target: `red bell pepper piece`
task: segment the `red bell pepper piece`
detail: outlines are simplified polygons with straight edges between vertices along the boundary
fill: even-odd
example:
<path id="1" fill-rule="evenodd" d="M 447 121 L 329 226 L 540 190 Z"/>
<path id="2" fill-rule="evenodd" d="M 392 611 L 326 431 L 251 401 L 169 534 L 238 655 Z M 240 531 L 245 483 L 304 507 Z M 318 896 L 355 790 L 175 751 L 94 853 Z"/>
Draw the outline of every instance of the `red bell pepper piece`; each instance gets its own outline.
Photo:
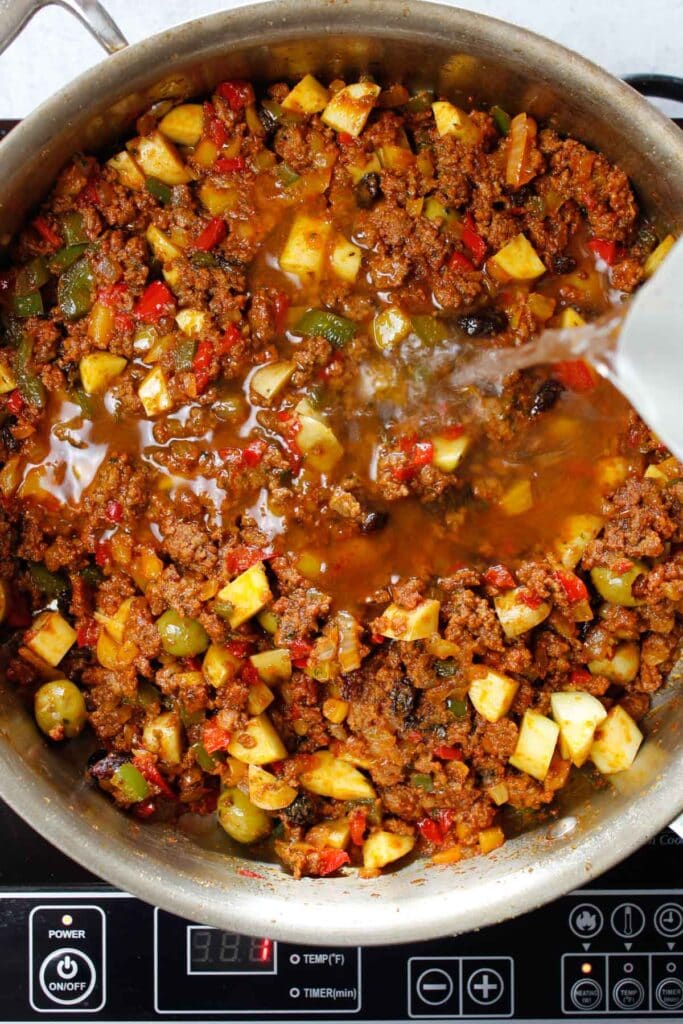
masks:
<path id="1" fill-rule="evenodd" d="M 123 515 L 123 507 L 120 501 L 112 499 L 105 504 L 105 516 L 110 522 L 119 523 Z"/>
<path id="2" fill-rule="evenodd" d="M 527 589 L 523 589 L 519 596 L 520 601 L 528 607 L 533 610 L 537 609 L 543 602 L 543 598 L 535 592 Z"/>
<path id="3" fill-rule="evenodd" d="M 259 465 L 268 446 L 265 441 L 258 439 L 253 441 L 246 447 L 242 450 L 242 461 L 245 466 L 252 467 Z"/>
<path id="4" fill-rule="evenodd" d="M 516 581 L 509 569 L 503 565 L 498 564 L 490 567 L 484 574 L 483 578 L 486 583 L 499 589 L 510 589 L 516 586 Z"/>
<path id="5" fill-rule="evenodd" d="M 616 260 L 617 254 L 617 243 L 601 239 L 593 239 L 587 243 L 588 249 L 605 262 L 609 266 L 613 265 Z"/>
<path id="6" fill-rule="evenodd" d="M 576 392 L 583 393 L 591 391 L 595 386 L 596 381 L 592 369 L 582 360 L 565 360 L 552 365 L 553 376 L 559 380 L 565 387 Z"/>
<path id="7" fill-rule="evenodd" d="M 246 160 L 243 156 L 230 157 L 218 158 L 213 165 L 213 170 L 218 173 L 224 174 L 233 173 L 245 170 L 247 165 Z"/>
<path id="8" fill-rule="evenodd" d="M 54 249 L 62 247 L 62 240 L 60 236 L 49 224 L 43 216 L 37 216 L 33 222 L 33 226 L 43 240 Z"/>
<path id="9" fill-rule="evenodd" d="M 479 235 L 475 228 L 475 223 L 470 213 L 465 217 L 465 226 L 461 236 L 463 244 L 471 251 L 474 257 L 477 262 L 482 262 L 485 257 L 487 249 L 487 244 L 481 235 Z"/>
<path id="10" fill-rule="evenodd" d="M 154 281 L 148 285 L 135 306 L 135 315 L 145 323 L 155 323 L 165 316 L 171 315 L 175 310 L 175 299 L 168 287 L 160 281 Z"/>
<path id="11" fill-rule="evenodd" d="M 434 756 L 442 760 L 453 761 L 459 761 L 463 760 L 463 755 L 461 750 L 455 747 L 447 745 L 441 745 L 433 749 Z"/>
<path id="12" fill-rule="evenodd" d="M 127 313 L 116 313 L 114 319 L 115 326 L 116 330 L 123 334 L 129 334 L 134 330 L 135 324 L 133 316 Z"/>
<path id="13" fill-rule="evenodd" d="M 229 550 L 226 554 L 225 558 L 226 570 L 231 576 L 240 574 L 246 571 L 259 561 L 263 561 L 272 557 L 273 553 L 272 549 L 263 549 L 250 545 L 237 545 Z"/>
<path id="14" fill-rule="evenodd" d="M 308 659 L 313 650 L 313 645 L 309 642 L 301 638 L 299 639 L 295 639 L 289 646 L 290 654 L 292 658 L 297 660 Z"/>
<path id="15" fill-rule="evenodd" d="M 458 251 L 454 251 L 449 259 L 449 267 L 454 270 L 464 273 L 468 273 L 474 271 L 476 268 L 470 259 L 464 254 Z"/>
<path id="16" fill-rule="evenodd" d="M 151 798 L 133 805 L 132 812 L 137 819 L 146 820 L 153 814 L 156 809 L 155 799 Z"/>
<path id="17" fill-rule="evenodd" d="M 413 437 L 400 439 L 399 446 L 409 456 L 406 463 L 397 467 L 393 472 L 394 477 L 402 482 L 412 479 L 422 467 L 432 463 L 434 455 L 434 447 L 431 441 L 420 442 Z"/>
<path id="18" fill-rule="evenodd" d="M 168 798 L 174 800 L 176 799 L 176 795 L 165 778 L 157 767 L 152 756 L 146 752 L 137 752 L 133 758 L 133 764 L 148 782 L 153 786 L 159 789 L 162 794 Z"/>
<path id="19" fill-rule="evenodd" d="M 273 297 L 273 304 L 275 315 L 275 328 L 278 333 L 282 333 L 286 326 L 288 312 L 290 305 L 290 300 L 286 293 L 278 290 Z"/>
<path id="20" fill-rule="evenodd" d="M 253 88 L 249 82 L 242 80 L 230 80 L 219 84 L 216 89 L 216 94 L 220 96 L 227 101 L 231 109 L 236 112 L 255 102 L 255 97 Z"/>
<path id="21" fill-rule="evenodd" d="M 318 874 L 321 876 L 326 876 L 336 871 L 342 866 L 350 862 L 349 854 L 345 851 L 328 848 L 321 850 L 318 856 Z"/>
<path id="22" fill-rule="evenodd" d="M 350 144 L 353 142 L 354 138 L 350 133 L 344 132 L 338 132 L 337 137 L 339 144 L 345 146 Z"/>
<path id="23" fill-rule="evenodd" d="M 24 407 L 25 403 L 19 391 L 17 390 L 13 390 L 7 399 L 7 408 L 13 415 L 18 416 Z"/>
<path id="24" fill-rule="evenodd" d="M 214 348 L 212 343 L 205 338 L 199 342 L 193 361 L 193 371 L 195 375 L 195 381 L 197 393 L 200 394 L 205 390 L 210 380 L 211 374 L 211 366 L 214 356 Z"/>
<path id="25" fill-rule="evenodd" d="M 94 552 L 96 564 L 101 568 L 106 566 L 112 562 L 112 550 L 110 540 L 105 540 L 96 542 Z"/>
<path id="26" fill-rule="evenodd" d="M 225 355 L 237 344 L 244 339 L 242 333 L 237 324 L 231 323 L 219 340 L 216 347 L 219 355 Z"/>
<path id="27" fill-rule="evenodd" d="M 99 634 L 99 627 L 97 622 L 91 618 L 80 625 L 77 631 L 77 647 L 93 647 L 97 642 Z"/>
<path id="28" fill-rule="evenodd" d="M 417 822 L 417 827 L 420 834 L 426 841 L 437 845 L 443 843 L 443 834 L 439 823 L 430 817 L 426 817 Z"/>
<path id="29" fill-rule="evenodd" d="M 555 578 L 564 591 L 566 596 L 571 603 L 588 599 L 589 595 L 585 584 L 578 576 L 573 573 L 560 570 L 555 572 Z"/>
<path id="30" fill-rule="evenodd" d="M 227 648 L 234 657 L 243 660 L 251 653 L 253 646 L 249 641 L 243 640 L 232 640 L 227 643 Z"/>
<path id="31" fill-rule="evenodd" d="M 204 131 L 206 136 L 219 148 L 225 145 L 230 137 L 224 122 L 217 116 L 214 105 L 206 101 L 203 105 L 204 119 Z"/>
<path id="32" fill-rule="evenodd" d="M 243 667 L 240 674 L 241 678 L 247 685 L 252 686 L 257 685 L 261 680 L 258 671 L 251 663 L 247 663 Z"/>
<path id="33" fill-rule="evenodd" d="M 217 246 L 220 242 L 224 240 L 227 234 L 227 228 L 225 222 L 222 218 L 215 217 L 210 220 L 195 240 L 193 244 L 194 249 L 200 251 L 209 251 Z"/>
<path id="34" fill-rule="evenodd" d="M 569 679 L 570 685 L 575 686 L 580 688 L 586 685 L 591 680 L 592 676 L 588 670 L 581 668 L 579 668 L 572 671 Z"/>
<path id="35" fill-rule="evenodd" d="M 214 717 L 206 721 L 203 728 L 202 735 L 202 742 L 207 753 L 211 755 L 219 751 L 225 750 L 230 742 L 231 734 L 221 726 L 217 718 Z"/>
<path id="36" fill-rule="evenodd" d="M 350 835 L 352 843 L 357 846 L 362 846 L 367 825 L 367 811 L 361 808 L 356 808 L 349 817 Z"/>

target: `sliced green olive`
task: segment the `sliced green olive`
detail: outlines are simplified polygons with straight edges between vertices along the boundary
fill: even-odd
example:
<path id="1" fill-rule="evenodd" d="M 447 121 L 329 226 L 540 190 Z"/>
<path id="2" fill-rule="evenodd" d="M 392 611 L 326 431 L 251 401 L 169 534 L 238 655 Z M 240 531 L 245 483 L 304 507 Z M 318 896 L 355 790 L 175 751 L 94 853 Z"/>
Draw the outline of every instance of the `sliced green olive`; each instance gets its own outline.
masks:
<path id="1" fill-rule="evenodd" d="M 49 681 L 41 686 L 36 693 L 34 703 L 34 710 L 36 721 L 41 731 L 54 740 L 71 739 L 79 735 L 88 720 L 84 697 L 76 685 L 68 680 Z"/>
<path id="2" fill-rule="evenodd" d="M 647 567 L 642 561 L 634 561 L 631 568 L 622 573 L 615 572 L 612 568 L 604 567 L 596 567 L 591 570 L 591 578 L 594 586 L 601 596 L 611 604 L 626 607 L 635 607 L 642 603 L 632 593 L 632 586 L 637 578 L 647 572 Z"/>
<path id="3" fill-rule="evenodd" d="M 165 651 L 170 654 L 179 657 L 191 657 L 204 652 L 209 644 L 209 638 L 203 627 L 197 620 L 179 615 L 176 611 L 170 609 L 157 620 L 156 624 L 162 639 L 162 643 Z"/>
<path id="4" fill-rule="evenodd" d="M 254 843 L 268 835 L 271 831 L 272 823 L 270 817 L 262 810 L 254 805 L 242 791 L 236 788 L 225 789 L 218 799 L 217 811 L 219 823 L 226 832 L 239 843 L 246 844 Z"/>

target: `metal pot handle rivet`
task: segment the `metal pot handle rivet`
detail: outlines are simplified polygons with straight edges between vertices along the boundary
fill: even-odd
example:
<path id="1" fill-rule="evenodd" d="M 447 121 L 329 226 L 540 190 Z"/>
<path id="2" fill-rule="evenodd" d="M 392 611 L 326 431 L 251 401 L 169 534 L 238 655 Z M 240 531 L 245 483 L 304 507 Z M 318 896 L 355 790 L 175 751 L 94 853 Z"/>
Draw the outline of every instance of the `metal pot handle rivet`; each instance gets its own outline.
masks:
<path id="1" fill-rule="evenodd" d="M 105 50 L 110 54 L 127 47 L 127 41 L 109 14 L 98 0 L 0 0 L 0 54 L 4 51 L 20 33 L 31 18 L 41 9 L 51 4 L 61 6 L 78 18 Z"/>

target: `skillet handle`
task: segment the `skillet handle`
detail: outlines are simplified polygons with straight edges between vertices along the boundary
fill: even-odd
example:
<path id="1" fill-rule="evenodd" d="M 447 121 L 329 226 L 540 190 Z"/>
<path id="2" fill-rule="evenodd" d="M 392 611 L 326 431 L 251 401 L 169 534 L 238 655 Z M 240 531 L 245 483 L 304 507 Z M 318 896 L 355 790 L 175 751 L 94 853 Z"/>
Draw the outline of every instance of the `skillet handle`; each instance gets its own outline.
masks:
<path id="1" fill-rule="evenodd" d="M 20 33 L 35 13 L 44 7 L 53 4 L 59 5 L 77 17 L 108 53 L 113 53 L 127 46 L 127 41 L 113 20 L 98 0 L 0 0 L 0 54 L 4 51 Z"/>

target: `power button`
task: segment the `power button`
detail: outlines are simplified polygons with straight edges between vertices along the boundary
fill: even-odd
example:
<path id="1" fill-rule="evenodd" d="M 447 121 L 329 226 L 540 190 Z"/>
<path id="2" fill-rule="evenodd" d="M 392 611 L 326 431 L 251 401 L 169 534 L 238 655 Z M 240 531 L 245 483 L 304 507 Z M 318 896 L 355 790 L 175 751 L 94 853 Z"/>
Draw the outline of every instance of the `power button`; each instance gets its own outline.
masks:
<path id="1" fill-rule="evenodd" d="M 35 907 L 30 916 L 29 928 L 30 964 L 29 988 L 31 1007 L 39 1013 L 93 1013 L 105 1006 L 105 937 L 106 921 L 104 911 L 98 906 L 76 904 L 69 906 L 44 905 Z"/>

